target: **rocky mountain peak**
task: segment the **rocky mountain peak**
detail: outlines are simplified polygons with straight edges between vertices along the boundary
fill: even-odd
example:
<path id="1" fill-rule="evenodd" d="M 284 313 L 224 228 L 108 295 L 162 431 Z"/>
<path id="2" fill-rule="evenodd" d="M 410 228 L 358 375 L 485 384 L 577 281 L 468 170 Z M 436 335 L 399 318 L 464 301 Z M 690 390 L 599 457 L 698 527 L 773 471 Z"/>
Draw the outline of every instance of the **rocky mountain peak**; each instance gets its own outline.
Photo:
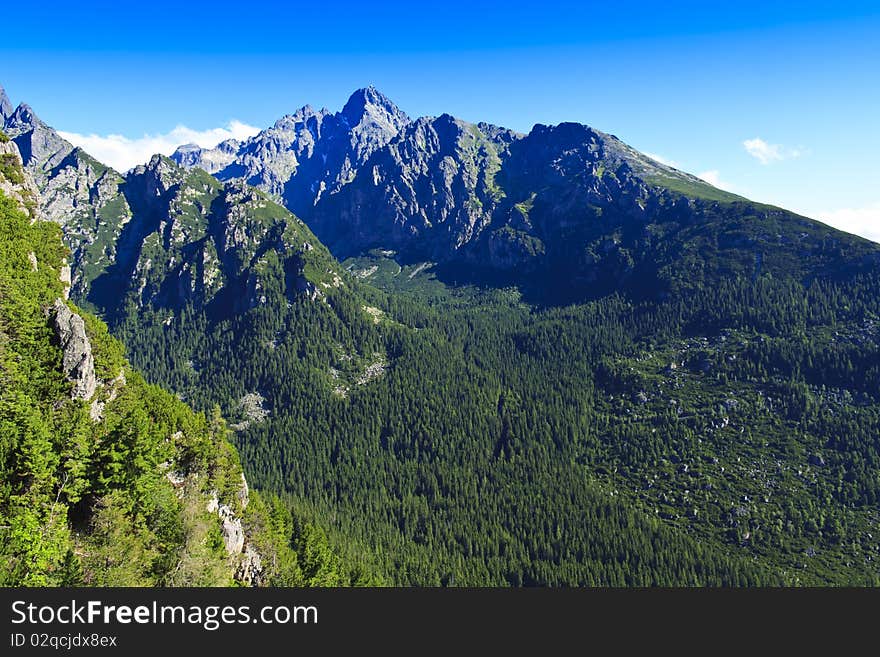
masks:
<path id="1" fill-rule="evenodd" d="M 206 149 L 195 143 L 188 143 L 177 147 L 175 151 L 169 158 L 180 164 L 184 164 L 179 160 L 191 157 L 197 157 L 209 150 L 215 150 L 224 153 L 234 153 L 241 147 L 241 142 L 236 139 L 229 139 L 219 143 L 214 149 Z"/>
<path id="2" fill-rule="evenodd" d="M 453 141 L 462 134 L 469 131 L 472 125 L 449 114 L 445 113 L 439 116 L 430 123 L 431 128 L 439 135 L 443 138 Z"/>
<path id="3" fill-rule="evenodd" d="M 320 199 L 335 193 L 351 181 L 370 156 L 390 142 L 411 120 L 391 101 L 372 86 L 355 91 L 340 112 L 332 113 L 324 108 L 317 110 L 309 104 L 280 118 L 269 128 L 242 142 L 231 140 L 210 149 L 181 146 L 172 156 L 173 160 L 187 169 L 198 167 L 224 181 L 235 179 L 257 187 L 305 219 Z"/>
<path id="4" fill-rule="evenodd" d="M 306 104 L 300 108 L 295 112 L 293 116 L 301 120 L 305 118 L 319 114 L 325 114 L 327 110 L 316 111 L 310 104 Z"/>
<path id="5" fill-rule="evenodd" d="M 182 166 L 187 167 L 195 165 L 201 162 L 203 150 L 200 146 L 194 143 L 188 143 L 178 147 L 171 156 L 171 159 Z"/>
<path id="6" fill-rule="evenodd" d="M 162 197 L 173 187 L 181 182 L 185 176 L 186 170 L 169 158 L 159 154 L 154 154 L 146 165 L 140 165 L 134 168 L 127 176 L 128 181 L 138 178 L 144 179 L 147 183 L 148 195 L 152 197 Z"/>
<path id="7" fill-rule="evenodd" d="M 569 145 L 575 147 L 585 147 L 597 152 L 605 145 L 601 134 L 584 124 L 569 122 L 564 122 L 556 125 L 550 125 L 536 124 L 528 135 L 530 139 L 543 141 L 553 146 Z"/>
<path id="8" fill-rule="evenodd" d="M 24 168 L 24 186 L 29 192 L 25 205 L 32 216 L 59 224 L 63 228 L 65 242 L 70 251 L 70 266 L 74 273 L 68 281 L 74 295 L 78 297 L 84 293 L 89 281 L 82 275 L 82 263 L 87 260 L 115 256 L 112 246 L 123 224 L 132 216 L 122 192 L 122 177 L 61 137 L 54 129 L 40 120 L 28 105 L 22 104 L 6 119 L 3 129 L 11 141 L 5 145 L 7 152 L 11 146 L 15 148 Z"/>
<path id="9" fill-rule="evenodd" d="M 25 103 L 21 103 L 17 107 L 6 120 L 6 126 L 9 131 L 14 132 L 22 132 L 33 129 L 36 127 L 44 125 L 30 106 Z"/>
<path id="10" fill-rule="evenodd" d="M 222 142 L 212 149 L 203 148 L 193 142 L 178 147 L 169 158 L 184 168 L 191 168 L 197 166 L 212 174 L 216 173 L 230 164 L 241 147 L 243 143 L 235 139 L 229 139 Z"/>
<path id="11" fill-rule="evenodd" d="M 26 169 L 34 176 L 42 194 L 47 171 L 59 165 L 75 148 L 38 117 L 29 105 L 22 102 L 5 122 L 4 131 L 17 145 Z"/>
<path id="12" fill-rule="evenodd" d="M 350 97 L 339 115 L 350 128 L 365 123 L 373 123 L 388 128 L 395 133 L 404 125 L 409 122 L 409 117 L 404 113 L 388 98 L 372 86 L 356 90 Z"/>
<path id="13" fill-rule="evenodd" d="M 235 154 L 242 144 L 239 140 L 232 138 L 234 139 L 229 139 L 222 142 L 216 146 L 216 150 L 228 154 Z"/>
<path id="14" fill-rule="evenodd" d="M 187 153 L 195 151 L 200 151 L 201 147 L 197 144 L 190 142 L 191 143 L 184 144 L 178 147 L 176 150 L 181 153 Z"/>
<path id="15" fill-rule="evenodd" d="M 280 118 L 273 124 L 273 128 L 279 130 L 296 131 L 297 127 L 307 123 L 311 119 L 318 119 L 319 123 L 330 113 L 323 109 L 319 110 L 315 110 L 311 105 L 308 104 L 296 110 L 293 114 L 288 114 Z"/>
<path id="16" fill-rule="evenodd" d="M 14 110 L 12 105 L 4 89 L 0 84 L 0 125 L 5 124 L 6 120 L 11 116 Z"/>
<path id="17" fill-rule="evenodd" d="M 136 170 L 144 170 L 141 172 L 146 172 L 158 174 L 164 174 L 170 172 L 180 172 L 180 167 L 172 160 L 168 157 L 160 154 L 154 154 L 146 165 L 142 165 L 136 168 Z"/>

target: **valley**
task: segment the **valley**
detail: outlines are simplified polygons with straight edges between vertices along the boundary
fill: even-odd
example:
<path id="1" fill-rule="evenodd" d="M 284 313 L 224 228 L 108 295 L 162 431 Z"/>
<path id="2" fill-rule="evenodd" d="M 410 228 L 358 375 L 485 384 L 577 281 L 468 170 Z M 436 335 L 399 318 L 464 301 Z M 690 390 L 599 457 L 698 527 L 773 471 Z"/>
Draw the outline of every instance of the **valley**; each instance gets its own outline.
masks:
<path id="1" fill-rule="evenodd" d="M 612 135 L 578 124 L 536 125 L 529 135 L 445 115 L 412 119 L 373 87 L 356 91 L 339 113 L 303 107 L 254 137 L 205 149 L 187 145 L 120 175 L 64 141 L 26 106 L 4 111 L 3 129 L 22 154 L 23 170 L 33 176 L 38 210 L 58 225 L 71 254 L 71 299 L 103 320 L 144 379 L 207 417 L 223 418 L 249 484 L 270 501 L 266 518 L 278 518 L 261 547 L 299 565 L 271 573 L 261 584 L 294 582 L 420 586 L 877 586 L 880 575 L 880 245 L 799 215 L 733 195 L 640 153 Z M 306 566 L 309 540 L 320 546 L 323 561 Z"/>

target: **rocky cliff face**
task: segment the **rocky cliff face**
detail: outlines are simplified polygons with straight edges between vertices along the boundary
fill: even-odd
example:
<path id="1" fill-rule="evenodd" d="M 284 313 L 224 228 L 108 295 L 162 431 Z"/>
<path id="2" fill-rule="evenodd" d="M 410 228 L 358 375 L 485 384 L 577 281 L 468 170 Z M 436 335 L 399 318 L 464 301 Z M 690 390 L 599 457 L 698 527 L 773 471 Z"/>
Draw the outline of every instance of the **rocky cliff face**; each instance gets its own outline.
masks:
<path id="1" fill-rule="evenodd" d="M 52 169 L 63 161 L 74 149 L 72 145 L 58 135 L 56 131 L 48 126 L 40 120 L 29 105 L 22 102 L 4 122 L 4 130 L 16 143 L 21 153 L 26 170 L 33 176 L 39 185 Z"/>
<path id="2" fill-rule="evenodd" d="M 355 254 L 373 246 L 405 248 L 432 259 L 447 257 L 480 234 L 489 223 L 503 195 L 494 180 L 507 150 L 516 137 L 515 133 L 495 129 L 491 126 L 470 124 L 447 115 L 435 119 L 423 118 L 409 124 L 388 144 L 372 155 L 358 171 L 351 183 L 316 205 L 310 224 L 338 256 Z"/>
<path id="3" fill-rule="evenodd" d="M 17 202 L 19 209 L 35 219 L 38 214 L 39 192 L 31 177 L 23 174 L 23 166 L 21 156 L 14 142 L 9 141 L 5 134 L 0 131 L 0 192 Z"/>
<path id="4" fill-rule="evenodd" d="M 262 561 L 262 556 L 253 544 L 243 527 L 240 515 L 228 504 L 233 501 L 242 512 L 247 508 L 249 501 L 249 487 L 243 474 L 239 490 L 235 500 L 221 501 L 216 494 L 212 495 L 207 504 L 206 511 L 216 514 L 222 525 L 222 535 L 226 552 L 230 556 L 235 580 L 247 586 L 260 586 L 264 584 L 266 575 Z"/>
<path id="5" fill-rule="evenodd" d="M 82 150 L 73 146 L 40 119 L 28 105 L 22 104 L 2 118 L 2 129 L 13 141 L 21 153 L 25 171 L 32 177 L 37 189 L 37 208 L 42 218 L 61 224 L 65 242 L 71 250 L 72 286 L 75 296 L 82 298 L 87 294 L 93 269 L 105 266 L 115 259 L 115 243 L 123 227 L 132 216 L 122 190 L 123 178 L 118 173 L 98 162 Z M 4 92 L 2 98 L 10 106 Z"/>
<path id="6" fill-rule="evenodd" d="M 52 322 L 62 353 L 62 369 L 66 377 L 73 384 L 71 399 L 89 400 L 94 396 L 97 386 L 93 356 L 90 342 L 86 334 L 84 320 L 77 314 L 72 312 L 62 300 L 57 299 L 52 309 Z"/>

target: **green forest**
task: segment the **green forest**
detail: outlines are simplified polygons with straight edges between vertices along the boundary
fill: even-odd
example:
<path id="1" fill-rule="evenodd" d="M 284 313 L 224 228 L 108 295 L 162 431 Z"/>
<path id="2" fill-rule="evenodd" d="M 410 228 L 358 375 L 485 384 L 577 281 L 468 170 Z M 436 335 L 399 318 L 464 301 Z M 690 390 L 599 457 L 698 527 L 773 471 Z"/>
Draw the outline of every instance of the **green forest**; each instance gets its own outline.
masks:
<path id="1" fill-rule="evenodd" d="M 238 454 L 229 439 L 231 431 L 216 408 L 197 413 L 169 392 L 147 382 L 127 364 L 121 345 L 101 321 L 63 300 L 64 290 L 59 275 L 68 251 L 63 245 L 59 225 L 30 219 L 15 200 L 0 193 L 0 586 L 56 586 L 212 586 L 236 584 L 237 556 L 226 553 L 220 518 L 205 509 L 212 495 L 238 514 L 250 543 L 263 555 L 260 583 L 295 585 L 346 585 L 379 581 L 333 549 L 325 532 L 299 515 L 279 496 L 251 491 L 246 506 L 242 497 L 242 472 Z M 71 381 L 64 375 L 62 350 L 52 326 L 53 307 L 60 302 L 82 318 L 92 353 L 98 388 L 91 400 L 71 398 Z M 11 156 L 1 177 L 18 184 L 23 176 L 17 156 Z"/>
<path id="2" fill-rule="evenodd" d="M 515 288 L 447 287 L 428 274 L 389 294 L 352 278 L 323 304 L 305 299 L 285 306 L 282 297 L 235 317 L 218 321 L 190 306 L 168 324 L 159 313 L 133 312 L 114 328 L 148 377 L 180 394 L 198 409 L 218 404 L 233 423 L 248 392 L 261 395 L 267 413 L 234 434 L 248 477 L 257 487 L 284 496 L 298 513 L 315 520 L 351 559 L 396 585 L 535 585 L 877 585 L 880 581 L 877 502 L 880 443 L 878 331 L 880 281 L 875 274 L 803 282 L 770 275 L 737 276 L 664 302 L 637 301 L 620 294 L 559 308 L 526 305 Z M 377 377 L 364 376 L 377 363 L 383 364 Z"/>

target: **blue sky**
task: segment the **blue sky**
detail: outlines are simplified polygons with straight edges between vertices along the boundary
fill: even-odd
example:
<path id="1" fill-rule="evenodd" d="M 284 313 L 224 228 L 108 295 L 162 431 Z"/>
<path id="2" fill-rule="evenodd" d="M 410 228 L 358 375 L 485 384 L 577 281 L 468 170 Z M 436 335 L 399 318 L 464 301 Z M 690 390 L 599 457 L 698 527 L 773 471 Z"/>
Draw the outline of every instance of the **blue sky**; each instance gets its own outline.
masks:
<path id="1" fill-rule="evenodd" d="M 153 150 L 170 150 L 177 141 L 210 142 L 266 126 L 305 103 L 339 110 L 352 90 L 372 83 L 412 116 L 450 113 L 470 121 L 484 120 L 526 132 L 536 123 L 583 122 L 614 134 L 634 146 L 752 199 L 775 203 L 880 241 L 880 19 L 880 3 L 874 2 L 629 2 L 542 2 L 524 6 L 511 2 L 268 3 L 255 0 L 245 3 L 79 3 L 28 5 L 16 3 L 4 10 L 5 35 L 0 47 L 0 81 L 14 102 L 27 101 L 44 120 L 121 169 Z"/>

